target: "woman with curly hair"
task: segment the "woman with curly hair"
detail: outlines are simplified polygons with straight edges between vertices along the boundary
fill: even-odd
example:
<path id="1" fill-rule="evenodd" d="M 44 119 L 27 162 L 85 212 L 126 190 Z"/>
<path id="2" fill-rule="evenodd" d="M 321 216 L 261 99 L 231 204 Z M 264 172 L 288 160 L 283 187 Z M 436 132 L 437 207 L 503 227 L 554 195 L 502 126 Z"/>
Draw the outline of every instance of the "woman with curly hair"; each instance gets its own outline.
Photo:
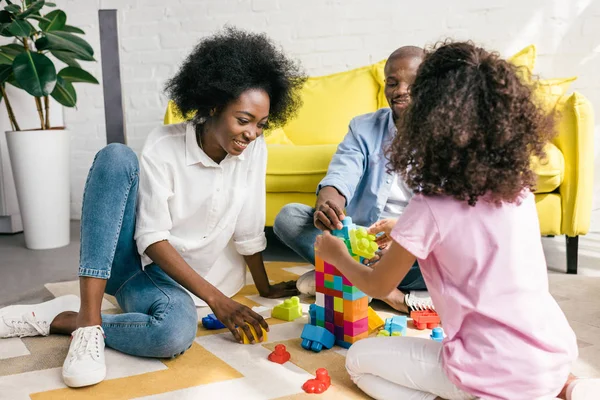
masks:
<path id="1" fill-rule="evenodd" d="M 472 44 L 449 42 L 441 45 L 425 56 L 411 89 L 412 102 L 398 126 L 399 131 L 389 150 L 390 168 L 401 174 L 416 194 L 397 221 L 388 221 L 386 232 L 393 242 L 374 270 L 354 261 L 341 242 L 326 232 L 316 240 L 317 254 L 340 269 L 353 283 L 370 296 L 380 298 L 393 291 L 417 258 L 446 335 L 442 342 L 415 337 L 370 338 L 354 343 L 347 355 L 346 367 L 354 382 L 369 395 L 378 399 L 545 399 L 559 396 L 564 399 L 585 399 L 587 394 L 600 393 L 599 380 L 578 380 L 568 373 L 578 353 L 575 335 L 559 306 L 549 293 L 547 273 L 534 197 L 535 176 L 530 166 L 530 156 L 544 157 L 544 145 L 553 133 L 553 121 L 532 100 L 532 88 L 519 79 L 516 68 L 498 56 Z"/>
<path id="2" fill-rule="evenodd" d="M 270 285 L 260 253 L 265 249 L 265 181 L 267 153 L 263 132 L 267 125 L 280 126 L 298 109 L 300 102 L 296 91 L 306 79 L 297 64 L 285 56 L 265 35 L 249 33 L 231 28 L 200 42 L 166 86 L 166 91 L 185 115 L 193 116 L 190 122 L 158 127 L 149 135 L 139 158 L 125 145 L 111 144 L 98 153 L 90 170 L 84 194 L 81 228 L 80 280 L 81 304 L 76 296 L 65 296 L 34 306 L 12 306 L 0 311 L 0 337 L 47 335 L 51 333 L 72 334 L 72 341 L 63 368 L 63 379 L 68 386 L 77 387 L 99 383 L 105 376 L 104 345 L 131 355 L 162 358 L 180 355 L 192 345 L 198 325 L 196 305 L 207 305 L 238 341 L 243 341 L 235 327 L 241 327 L 251 342 L 260 341 L 268 325 L 260 315 L 230 298 L 245 285 L 247 264 L 261 296 L 275 298 L 296 294 L 295 281 Z M 100 315 L 103 293 L 114 294 L 124 314 Z"/>

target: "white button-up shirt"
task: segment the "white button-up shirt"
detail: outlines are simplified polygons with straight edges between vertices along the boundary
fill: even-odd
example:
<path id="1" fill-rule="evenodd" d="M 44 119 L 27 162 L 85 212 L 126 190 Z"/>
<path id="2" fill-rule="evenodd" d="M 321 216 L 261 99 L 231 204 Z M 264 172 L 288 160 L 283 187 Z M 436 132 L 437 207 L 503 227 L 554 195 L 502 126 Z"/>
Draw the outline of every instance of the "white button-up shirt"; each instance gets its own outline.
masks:
<path id="1" fill-rule="evenodd" d="M 175 247 L 190 266 L 227 296 L 232 296 L 245 285 L 246 265 L 242 256 L 255 254 L 266 249 L 266 239 L 264 234 L 265 214 L 265 187 L 267 156 L 266 144 L 262 136 L 253 141 L 240 156 L 228 156 L 218 165 L 197 144 L 194 125 L 186 123 L 162 126 L 154 130 L 147 139 L 140 157 L 140 173 L 135 241 L 144 267 L 153 262 L 144 252 L 150 245 L 166 239 Z M 197 305 L 206 305 L 199 298 L 193 297 Z"/>

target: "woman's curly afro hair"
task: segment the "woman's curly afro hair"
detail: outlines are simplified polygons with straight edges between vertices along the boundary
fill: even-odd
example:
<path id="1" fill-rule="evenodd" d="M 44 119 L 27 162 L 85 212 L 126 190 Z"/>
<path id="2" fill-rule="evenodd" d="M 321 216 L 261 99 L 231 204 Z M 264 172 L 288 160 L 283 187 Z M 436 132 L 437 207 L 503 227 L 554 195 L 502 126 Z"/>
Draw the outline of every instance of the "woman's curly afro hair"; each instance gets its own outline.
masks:
<path id="1" fill-rule="evenodd" d="M 554 118 L 543 111 L 532 99 L 533 84 L 525 83 L 516 67 L 500 58 L 498 54 L 486 51 L 470 42 L 445 42 L 438 45 L 428 52 L 418 71 L 416 79 L 410 90 L 412 101 L 404 116 L 398 122 L 398 133 L 388 151 L 389 168 L 402 174 L 408 186 L 425 195 L 447 195 L 474 205 L 482 195 L 494 203 L 517 201 L 523 189 L 534 187 L 536 177 L 530 165 L 532 155 L 545 158 L 544 146 L 554 133 Z"/>
<path id="2" fill-rule="evenodd" d="M 301 104 L 298 89 L 305 83 L 306 78 L 299 65 L 277 48 L 266 35 L 247 32 L 228 26 L 224 31 L 202 40 L 186 59 L 178 72 L 166 85 L 166 93 L 175 103 L 183 115 L 193 115 L 196 122 L 205 120 L 213 109 L 220 111 L 230 102 L 238 98 L 241 93 L 249 89 L 263 89 L 270 97 L 269 126 L 281 126 L 295 114 Z"/>

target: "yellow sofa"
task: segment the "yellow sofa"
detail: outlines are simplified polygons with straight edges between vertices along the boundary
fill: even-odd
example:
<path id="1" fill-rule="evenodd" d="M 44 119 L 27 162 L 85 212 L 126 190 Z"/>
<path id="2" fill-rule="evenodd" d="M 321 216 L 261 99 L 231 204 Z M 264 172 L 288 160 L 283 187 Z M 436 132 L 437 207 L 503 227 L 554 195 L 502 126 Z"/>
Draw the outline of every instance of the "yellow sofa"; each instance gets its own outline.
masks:
<path id="1" fill-rule="evenodd" d="M 332 75 L 309 78 L 302 90 L 304 104 L 297 117 L 281 129 L 277 129 L 267 134 L 267 140 L 269 153 L 266 183 L 267 199 L 266 224 L 271 227 L 276 215 L 283 206 L 294 201 L 313 206 L 316 200 L 315 189 L 327 170 L 330 159 L 346 133 L 349 122 L 355 116 L 375 111 L 387 105 L 383 92 L 383 69 L 385 60 L 372 65 Z M 569 85 L 575 78 L 544 80 L 535 94 L 548 110 L 556 109 L 560 113 L 558 137 L 547 146 L 548 160 L 544 162 L 532 160 L 538 179 L 536 201 L 542 235 L 567 235 L 567 268 L 569 273 L 577 273 L 577 259 L 578 236 L 588 233 L 592 204 L 593 180 L 593 112 L 590 103 L 579 93 L 566 94 Z M 508 60 L 533 72 L 536 58 L 536 46 L 528 46 Z M 173 104 L 169 103 L 164 122 L 168 124 L 183 121 Z"/>

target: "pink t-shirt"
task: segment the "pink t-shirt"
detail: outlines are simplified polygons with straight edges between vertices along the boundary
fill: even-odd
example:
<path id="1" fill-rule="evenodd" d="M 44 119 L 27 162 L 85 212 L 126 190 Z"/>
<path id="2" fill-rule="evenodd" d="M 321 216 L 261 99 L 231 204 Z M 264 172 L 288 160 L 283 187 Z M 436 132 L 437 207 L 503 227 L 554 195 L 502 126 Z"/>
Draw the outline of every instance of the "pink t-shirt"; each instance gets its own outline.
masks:
<path id="1" fill-rule="evenodd" d="M 539 225 L 533 193 L 525 192 L 520 204 L 505 203 L 500 206 L 480 200 L 475 207 L 446 196 L 415 196 L 400 217 L 391 234 L 394 240 L 418 258 L 422 273 L 447 337 L 443 342 L 442 363 L 447 376 L 456 386 L 473 395 L 487 399 L 537 399 L 557 395 L 568 377 L 571 364 L 578 355 L 575 335 L 558 305 L 549 293 L 546 263 L 541 243 Z"/>

